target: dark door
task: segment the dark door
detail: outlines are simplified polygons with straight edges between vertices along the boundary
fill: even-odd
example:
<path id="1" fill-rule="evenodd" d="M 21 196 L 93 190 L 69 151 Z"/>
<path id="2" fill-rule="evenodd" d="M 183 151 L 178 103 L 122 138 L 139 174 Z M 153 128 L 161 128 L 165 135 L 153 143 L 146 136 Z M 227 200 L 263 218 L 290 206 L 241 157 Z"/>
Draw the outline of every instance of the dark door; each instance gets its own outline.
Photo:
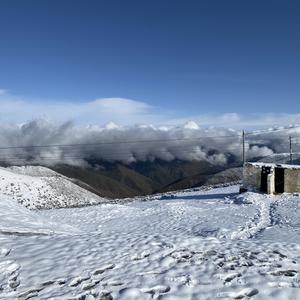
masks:
<path id="1" fill-rule="evenodd" d="M 261 191 L 267 193 L 267 180 L 268 176 L 271 172 L 271 167 L 267 167 L 263 166 L 262 168 L 261 175 Z"/>
<path id="2" fill-rule="evenodd" d="M 278 193 L 283 193 L 284 191 L 284 168 L 275 168 L 275 192 Z"/>

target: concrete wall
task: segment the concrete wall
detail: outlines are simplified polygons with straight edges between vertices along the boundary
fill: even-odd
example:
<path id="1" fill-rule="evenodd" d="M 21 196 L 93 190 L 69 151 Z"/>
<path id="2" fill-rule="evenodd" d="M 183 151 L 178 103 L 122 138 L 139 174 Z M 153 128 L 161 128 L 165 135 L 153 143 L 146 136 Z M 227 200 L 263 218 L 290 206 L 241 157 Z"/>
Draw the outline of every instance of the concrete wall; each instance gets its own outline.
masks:
<path id="1" fill-rule="evenodd" d="M 260 190 L 261 184 L 261 167 L 245 163 L 243 170 L 243 187 L 249 190 Z"/>
<path id="2" fill-rule="evenodd" d="M 284 174 L 285 178 L 284 187 L 284 192 L 291 193 L 296 192 L 300 192 L 300 169 L 285 169 L 285 173 Z"/>

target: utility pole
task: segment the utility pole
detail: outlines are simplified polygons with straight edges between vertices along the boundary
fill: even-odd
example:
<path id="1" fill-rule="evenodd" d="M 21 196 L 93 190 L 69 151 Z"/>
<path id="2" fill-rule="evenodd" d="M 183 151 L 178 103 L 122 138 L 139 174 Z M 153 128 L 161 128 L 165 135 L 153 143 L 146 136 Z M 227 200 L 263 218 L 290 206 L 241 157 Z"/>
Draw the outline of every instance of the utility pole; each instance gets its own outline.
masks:
<path id="1" fill-rule="evenodd" d="M 294 163 L 293 162 L 293 158 L 292 145 L 292 138 L 293 137 L 289 136 L 289 141 L 290 155 L 290 164 Z"/>
<path id="2" fill-rule="evenodd" d="M 244 166 L 246 160 L 245 145 L 245 132 L 243 129 L 242 134 L 242 149 L 243 147 L 242 151 L 242 155 L 243 165 Z"/>

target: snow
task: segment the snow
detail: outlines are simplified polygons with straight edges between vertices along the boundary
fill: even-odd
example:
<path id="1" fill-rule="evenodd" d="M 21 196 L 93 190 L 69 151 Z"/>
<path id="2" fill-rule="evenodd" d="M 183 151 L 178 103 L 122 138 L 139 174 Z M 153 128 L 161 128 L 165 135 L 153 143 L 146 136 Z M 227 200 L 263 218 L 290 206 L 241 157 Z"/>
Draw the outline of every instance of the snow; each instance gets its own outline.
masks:
<path id="1" fill-rule="evenodd" d="M 33 209 L 46 209 L 68 207 L 73 207 L 87 205 L 92 205 L 107 202 L 107 200 L 96 195 L 80 187 L 73 183 L 67 178 L 47 168 L 31 166 L 24 167 L 0 168 L 0 193 L 5 196 L 11 197 L 18 202 L 28 208 Z"/>
<path id="2" fill-rule="evenodd" d="M 196 122 L 192 121 L 187 121 L 189 122 L 185 123 L 183 127 L 184 127 L 184 129 L 199 130 L 200 128 L 200 127 Z"/>
<path id="3" fill-rule="evenodd" d="M 254 193 L 238 194 L 239 185 L 214 188 L 199 188 L 136 199 L 128 203 L 108 204 L 76 208 L 44 210 L 29 210 L 19 204 L 13 196 L 4 194 L 2 188 L 0 196 L 0 288 L 0 299 L 178 299 L 300 299 L 300 222 L 299 217 L 300 199 L 298 195 L 284 194 L 280 196 L 273 196 Z M 10 171 L 1 169 L 1 176 L 8 175 Z M 27 183 L 27 175 L 22 175 L 23 181 Z M 13 175 L 18 175 L 14 180 L 21 182 L 18 174 Z M 4 181 L 11 182 L 9 175 Z M 45 177 L 34 177 L 43 181 Z"/>
<path id="4" fill-rule="evenodd" d="M 11 171 L 16 174 L 20 174 L 25 175 L 37 177 L 46 177 L 57 176 L 64 177 L 65 179 L 67 178 L 60 174 L 48 168 L 40 166 L 35 166 L 27 165 L 25 166 L 13 166 L 5 168 L 5 170 L 7 170 Z"/>
<path id="5" fill-rule="evenodd" d="M 113 122 L 110 122 L 106 124 L 105 129 L 111 130 L 114 129 L 118 129 L 121 127 L 119 126 Z"/>
<path id="6" fill-rule="evenodd" d="M 263 166 L 268 167 L 274 168 L 279 166 L 286 169 L 300 169 L 300 165 L 283 164 L 270 163 L 258 162 L 252 163 L 254 162 L 247 162 L 247 164 L 262 168 Z"/>
<path id="7" fill-rule="evenodd" d="M 0 211 L 0 234 L 19 235 L 50 235 L 56 233 L 72 234 L 80 232 L 80 230 L 66 224 L 51 222 L 40 215 L 39 211 L 31 211 L 27 209 L 23 206 L 17 203 L 13 198 L 5 196 L 1 196 Z"/>

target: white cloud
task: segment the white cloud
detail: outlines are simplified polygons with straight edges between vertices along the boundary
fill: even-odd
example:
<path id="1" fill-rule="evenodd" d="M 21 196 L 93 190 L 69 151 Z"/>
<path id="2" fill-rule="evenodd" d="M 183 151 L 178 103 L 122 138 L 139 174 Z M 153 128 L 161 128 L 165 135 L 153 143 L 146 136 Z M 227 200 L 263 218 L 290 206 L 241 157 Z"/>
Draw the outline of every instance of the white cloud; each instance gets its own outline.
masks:
<path id="1" fill-rule="evenodd" d="M 38 118 L 43 118 L 55 122 L 63 122 L 71 120 L 78 124 L 94 124 L 101 125 L 112 122 L 118 125 L 150 124 L 159 125 L 173 125 L 184 124 L 193 120 L 193 126 L 208 127 L 212 126 L 239 129 L 252 129 L 300 124 L 300 114 L 276 113 L 239 114 L 235 112 L 229 113 L 192 115 L 183 117 L 181 112 L 172 110 L 172 106 L 169 110 L 158 107 L 154 107 L 144 102 L 122 98 L 106 98 L 83 102 L 61 101 L 52 102 L 33 100 L 13 95 L 6 90 L 0 88 L 0 123 L 21 123 Z"/>
<path id="2" fill-rule="evenodd" d="M 292 125 L 296 125 L 300 124 L 300 114 L 276 113 L 263 113 L 249 114 L 227 113 L 222 114 L 207 114 L 190 116 L 186 118 L 178 118 L 168 121 L 168 124 L 174 125 L 175 124 L 181 124 L 188 121 L 192 119 L 193 120 L 202 126 L 207 126 L 222 127 L 240 129 L 254 129 L 270 127 L 287 126 Z"/>
<path id="3" fill-rule="evenodd" d="M 254 145 L 247 151 L 247 155 L 249 158 L 263 156 L 269 156 L 273 154 L 274 152 L 272 150 L 265 146 L 262 146 L 260 147 L 256 145 Z"/>
<path id="4" fill-rule="evenodd" d="M 19 125 L 8 125 L 0 124 L 0 147 L 10 147 L 6 149 L 1 149 L 0 161 L 19 162 L 20 158 L 40 163 L 51 163 L 63 162 L 69 164 L 85 164 L 90 157 L 94 158 L 115 161 L 129 162 L 159 159 L 169 161 L 176 159 L 185 160 L 205 160 L 215 164 L 226 164 L 229 158 L 235 157 L 235 159 L 240 161 L 242 153 L 242 143 L 240 131 L 230 129 L 213 127 L 207 128 L 191 126 L 191 122 L 181 126 L 166 126 L 162 127 L 150 125 L 120 126 L 110 123 L 106 126 L 78 126 L 71 122 L 59 124 L 40 119 Z M 287 152 L 289 147 L 288 136 L 291 135 L 295 137 L 300 135 L 300 128 L 296 127 L 288 130 L 251 135 L 247 135 L 246 144 L 247 158 L 266 156 L 276 153 Z M 76 144 L 76 147 L 61 147 L 57 146 L 49 147 L 23 148 L 13 148 L 19 146 L 26 146 L 61 145 Z M 295 146 L 294 151 L 300 151 L 299 147 Z"/>
<path id="5" fill-rule="evenodd" d="M 152 160 L 156 158 L 169 161 L 174 159 L 189 160 L 205 160 L 218 164 L 225 164 L 230 155 L 241 158 L 241 129 L 272 128 L 285 125 L 300 124 L 300 114 L 275 113 L 242 115 L 237 113 L 207 114 L 178 118 L 176 114 L 148 104 L 144 102 L 121 98 L 107 98 L 78 103 L 69 101 L 54 102 L 34 101 L 15 96 L 4 90 L 0 90 L 0 147 L 64 144 L 79 144 L 108 143 L 101 146 L 91 147 L 61 148 L 57 147 L 49 148 L 23 149 L 2 149 L 0 159 L 8 161 L 10 157 L 17 158 L 33 158 L 44 163 L 46 158 L 46 162 L 63 162 L 73 164 L 85 164 L 88 157 L 92 156 L 100 159 L 117 160 L 125 162 Z M 248 138 L 246 144 L 248 157 L 264 156 L 288 151 L 287 135 L 291 133 L 284 131 L 262 135 L 256 135 Z M 295 128 L 292 132 L 294 136 L 300 136 L 300 128 Z M 123 144 L 122 141 L 138 141 L 147 140 L 143 144 L 136 142 Z"/>
<path id="6" fill-rule="evenodd" d="M 112 121 L 122 125 L 141 123 L 156 123 L 164 121 L 165 115 L 161 114 L 158 109 L 143 102 L 121 98 L 111 98 L 97 99 L 92 101 L 79 103 L 66 101 L 54 102 L 36 101 L 28 100 L 13 96 L 6 93 L 0 93 L 0 122 L 25 122 L 32 119 L 39 118 L 45 118 L 54 121 L 63 122 L 67 120 L 73 120 L 77 123 L 86 124 L 104 124 Z"/>
<path id="7" fill-rule="evenodd" d="M 37 159 L 38 161 L 51 163 L 62 162 L 73 164 L 82 164 L 90 157 L 107 160 L 116 160 L 125 162 L 142 161 L 158 159 L 169 161 L 176 159 L 187 160 L 206 160 L 216 164 L 224 164 L 227 160 L 225 153 L 230 152 L 239 155 L 240 149 L 240 137 L 238 132 L 230 131 L 232 138 L 218 139 L 219 135 L 228 135 L 229 131 L 224 129 L 218 130 L 212 129 L 208 130 L 189 126 L 160 127 L 140 125 L 127 127 L 115 125 L 111 123 L 104 127 L 94 126 L 79 126 L 69 122 L 61 124 L 54 123 L 40 119 L 20 125 L 0 125 L 0 143 L 2 147 L 13 147 L 17 146 L 74 144 L 83 146 L 69 147 L 31 148 L 20 149 L 16 148 L 2 149 L 0 157 L 5 161 L 9 161 L 11 157 L 16 158 Z"/>

